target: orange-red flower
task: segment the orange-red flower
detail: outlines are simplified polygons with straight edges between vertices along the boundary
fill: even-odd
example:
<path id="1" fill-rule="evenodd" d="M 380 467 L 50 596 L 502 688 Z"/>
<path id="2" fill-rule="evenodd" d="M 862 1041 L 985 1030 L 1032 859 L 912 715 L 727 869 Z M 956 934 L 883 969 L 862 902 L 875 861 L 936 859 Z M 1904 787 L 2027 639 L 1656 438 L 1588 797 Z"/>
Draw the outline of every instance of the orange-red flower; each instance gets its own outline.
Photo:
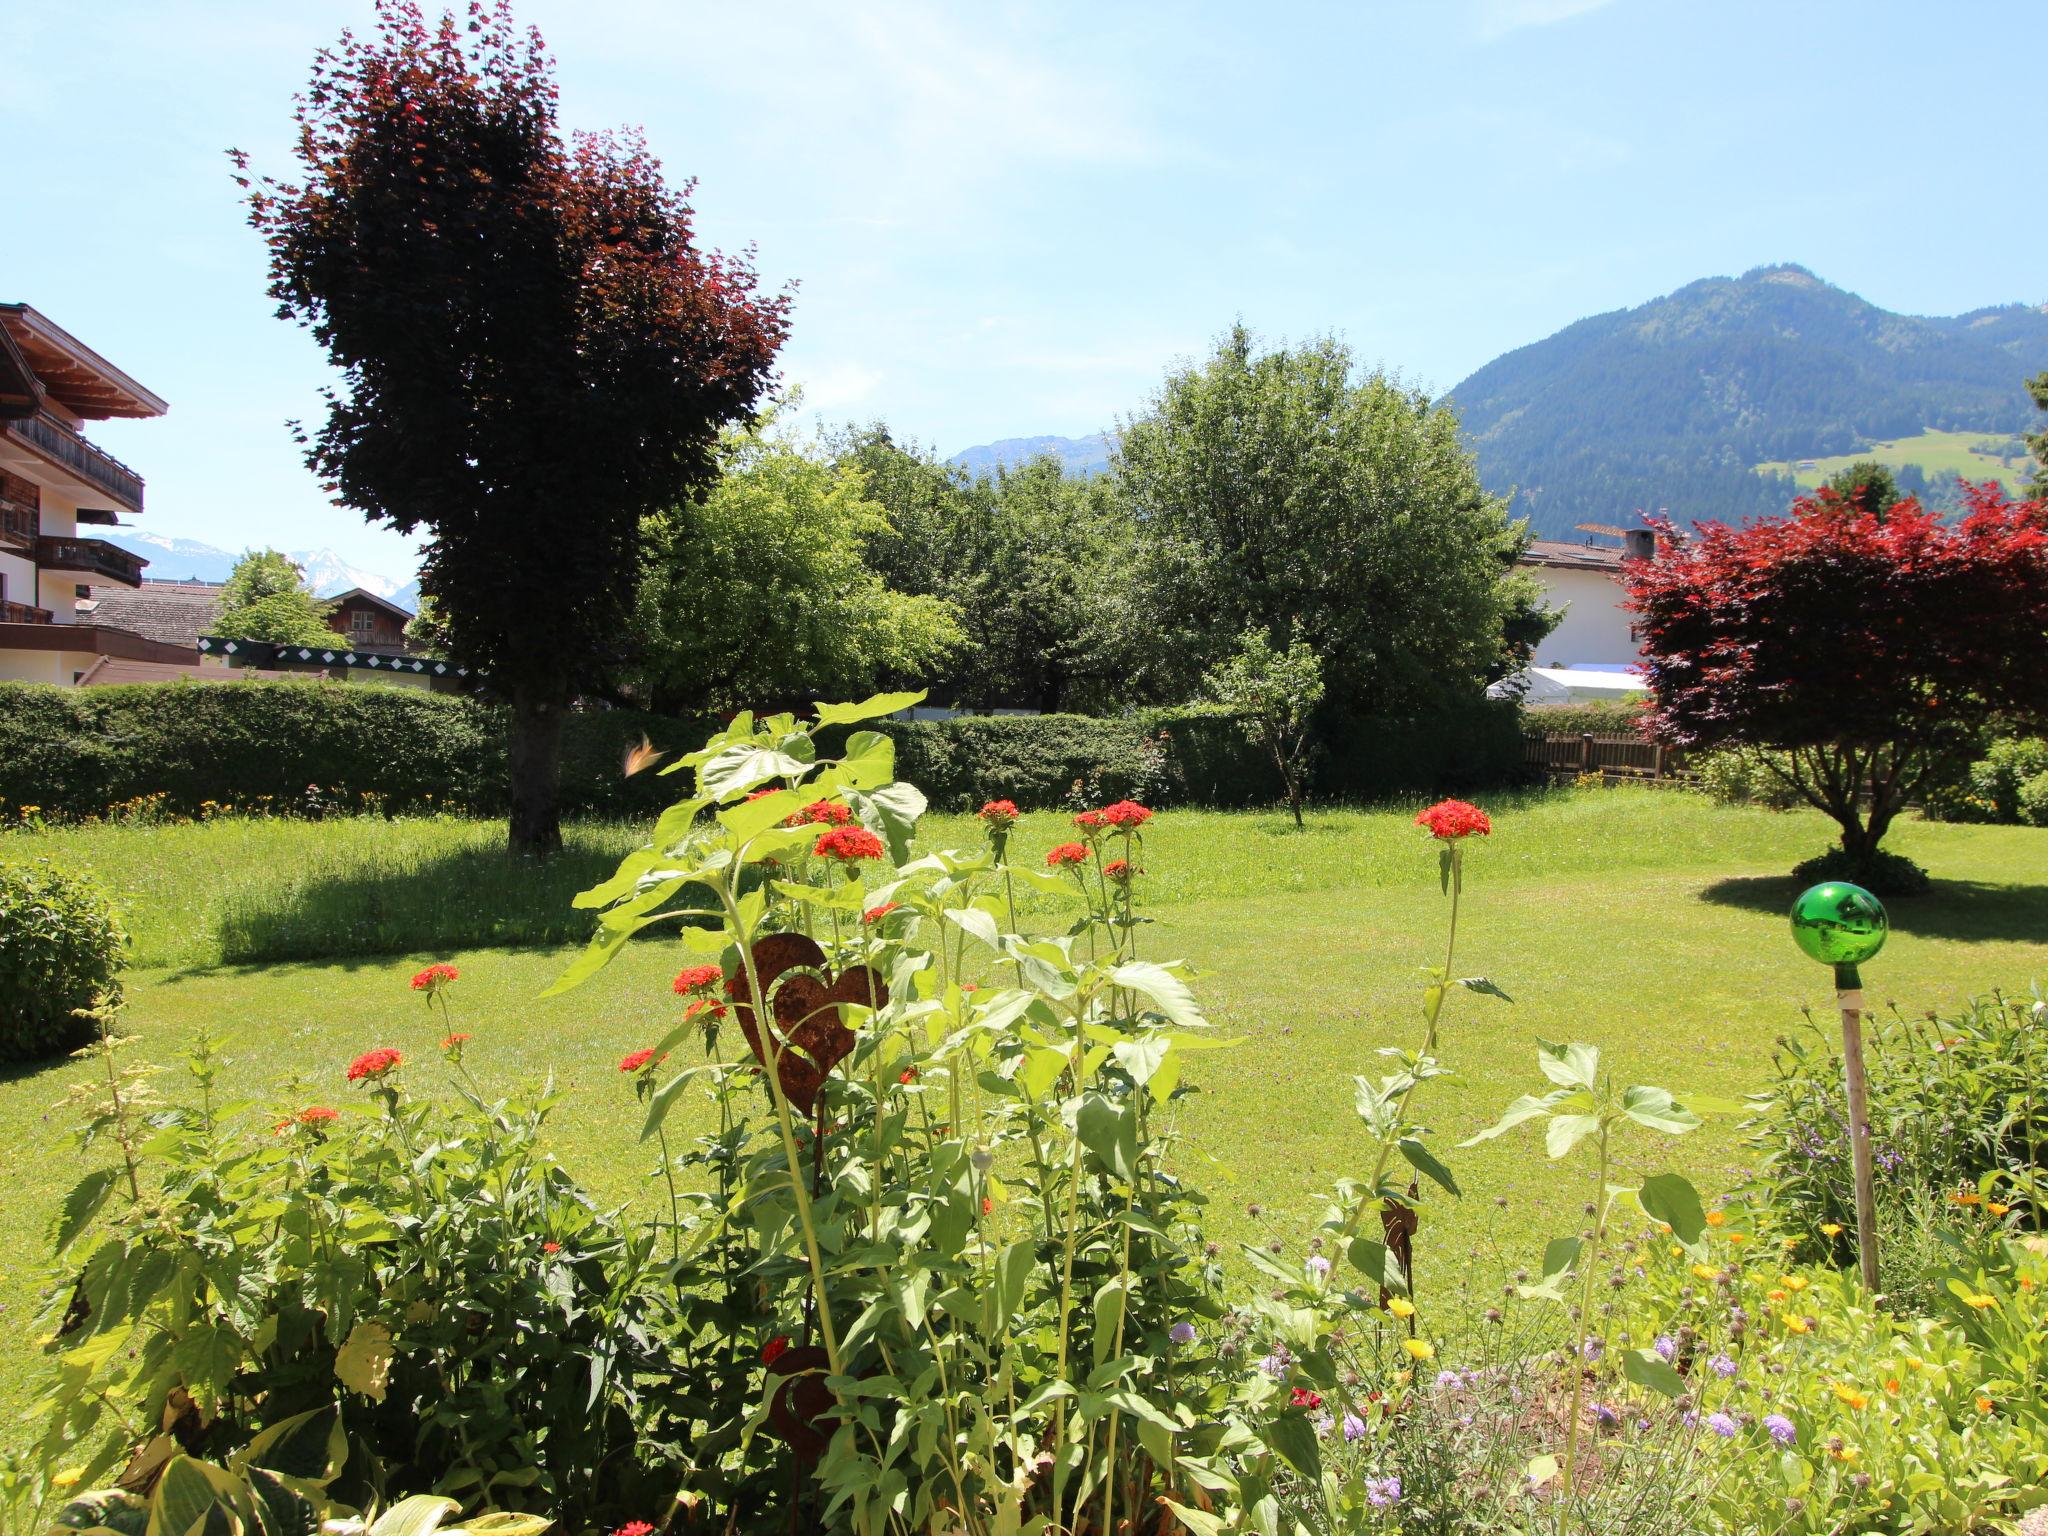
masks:
<path id="1" fill-rule="evenodd" d="M 722 979 L 723 973 L 718 965 L 704 965 L 684 969 L 677 974 L 672 984 L 672 990 L 679 995 L 708 990 L 714 984 Z"/>
<path id="2" fill-rule="evenodd" d="M 686 1008 L 685 1020 L 694 1019 L 703 1014 L 713 1021 L 724 1017 L 727 1011 L 726 1005 L 707 999 L 700 999 L 693 1002 Z"/>
<path id="3" fill-rule="evenodd" d="M 899 909 L 899 904 L 893 901 L 888 901 L 868 909 L 863 914 L 863 923 L 872 924 L 879 922 L 890 913 Z"/>
<path id="4" fill-rule="evenodd" d="M 454 965 L 443 963 L 435 963 L 418 972 L 411 978 L 410 985 L 413 990 L 422 991 L 432 994 L 458 978 L 460 972 Z"/>
<path id="5" fill-rule="evenodd" d="M 653 1048 L 646 1048 L 629 1054 L 620 1061 L 619 1069 L 623 1074 L 636 1072 L 652 1064 L 656 1064 L 666 1057 L 658 1057 Z"/>
<path id="6" fill-rule="evenodd" d="M 916 1068 L 906 1068 L 899 1075 L 899 1083 L 907 1085 L 915 1081 L 918 1075 Z"/>
<path id="7" fill-rule="evenodd" d="M 819 837 L 813 849 L 814 855 L 836 859 L 848 863 L 884 857 L 885 849 L 879 837 L 865 828 L 852 826 L 839 826 L 827 831 Z"/>
<path id="8" fill-rule="evenodd" d="M 323 1106 L 310 1106 L 300 1111 L 295 1118 L 300 1125 L 312 1125 L 337 1121 L 340 1115 L 335 1109 Z"/>
<path id="9" fill-rule="evenodd" d="M 455 1032 L 444 1037 L 440 1043 L 440 1048 L 445 1052 L 454 1053 L 472 1039 L 472 1034 L 465 1032 Z"/>
<path id="10" fill-rule="evenodd" d="M 850 808 L 840 803 L 824 800 L 820 800 L 802 807 L 787 818 L 785 824 L 792 827 L 809 824 L 843 826 L 852 822 L 853 814 Z"/>
<path id="11" fill-rule="evenodd" d="M 550 1240 L 542 1242 L 541 1251 L 545 1254 L 551 1255 L 557 1253 L 561 1250 L 561 1244 L 557 1241 Z"/>
<path id="12" fill-rule="evenodd" d="M 1091 832 L 1101 829 L 1108 824 L 1105 813 L 1100 810 L 1086 810 L 1073 817 L 1073 824 Z"/>
<path id="13" fill-rule="evenodd" d="M 779 1335 L 772 1338 L 764 1344 L 761 1350 L 761 1359 L 764 1364 L 772 1364 L 789 1348 L 790 1340 L 786 1335 Z"/>
<path id="14" fill-rule="evenodd" d="M 347 1080 L 352 1081 L 380 1078 L 400 1065 L 402 1061 L 401 1052 L 392 1048 L 377 1048 L 359 1055 L 349 1066 L 346 1073 Z"/>
<path id="15" fill-rule="evenodd" d="M 1492 828 L 1490 820 L 1486 813 L 1470 803 L 1458 800 L 1444 800 L 1423 810 L 1415 819 L 1415 824 L 1426 827 L 1434 838 L 1446 841 L 1457 841 L 1472 835 L 1490 835 Z"/>
<path id="16" fill-rule="evenodd" d="M 1070 842 L 1055 846 L 1047 853 L 1045 861 L 1048 867 L 1057 867 L 1077 865 L 1088 859 L 1088 849 L 1081 843 Z"/>
<path id="17" fill-rule="evenodd" d="M 1137 828 L 1150 819 L 1154 813 L 1149 809 L 1135 802 L 1126 799 L 1114 803 L 1104 808 L 1098 813 L 1108 825 L 1127 831 Z"/>
<path id="18" fill-rule="evenodd" d="M 612 1532 L 610 1536 L 655 1536 L 655 1527 L 647 1521 L 629 1521 Z"/>
<path id="19" fill-rule="evenodd" d="M 1119 858 L 1110 861 L 1102 867 L 1105 877 L 1112 881 L 1120 883 L 1129 881 L 1138 871 L 1134 870 L 1127 860 Z"/>
<path id="20" fill-rule="evenodd" d="M 1005 799 L 987 801 L 977 814 L 991 829 L 1006 830 L 1015 824 L 1020 815 L 1019 809 L 1012 800 Z"/>

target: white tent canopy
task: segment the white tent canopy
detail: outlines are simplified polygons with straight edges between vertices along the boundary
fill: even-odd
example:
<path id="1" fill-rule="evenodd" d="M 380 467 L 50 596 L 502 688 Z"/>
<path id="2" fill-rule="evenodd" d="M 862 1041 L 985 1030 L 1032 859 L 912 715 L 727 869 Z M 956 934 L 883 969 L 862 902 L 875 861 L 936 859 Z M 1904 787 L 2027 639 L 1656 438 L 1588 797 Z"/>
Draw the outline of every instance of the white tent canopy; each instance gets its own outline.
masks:
<path id="1" fill-rule="evenodd" d="M 1649 691 L 1639 675 L 1631 671 L 1616 671 L 1581 668 L 1531 667 L 1488 688 L 1489 697 L 1520 697 L 1523 703 L 1534 705 L 1622 701 L 1644 695 Z"/>

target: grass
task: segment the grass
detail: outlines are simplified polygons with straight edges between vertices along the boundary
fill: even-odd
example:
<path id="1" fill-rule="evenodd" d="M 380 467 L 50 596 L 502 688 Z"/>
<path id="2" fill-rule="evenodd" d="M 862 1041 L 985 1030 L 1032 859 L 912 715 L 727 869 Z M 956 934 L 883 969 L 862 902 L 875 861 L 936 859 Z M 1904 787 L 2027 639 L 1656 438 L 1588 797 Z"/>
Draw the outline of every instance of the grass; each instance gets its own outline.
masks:
<path id="1" fill-rule="evenodd" d="M 639 1116 L 614 1063 L 673 1022 L 675 947 L 638 943 L 595 982 L 559 999 L 537 997 L 571 953 L 563 944 L 485 949 L 472 938 L 376 957 L 221 965 L 227 914 L 276 908 L 274 933 L 332 933 L 353 903 L 439 938 L 562 918 L 545 905 L 584 877 L 494 863 L 495 826 L 439 821 L 92 830 L 9 837 L 0 858 L 46 851 L 91 864 L 122 896 L 151 967 L 131 977 L 129 1020 L 150 1060 L 169 1063 L 202 1027 L 230 1039 L 227 1091 L 260 1103 L 349 1102 L 340 1067 L 366 1046 L 391 1043 L 430 1062 L 441 1026 L 405 988 L 409 972 L 429 959 L 457 962 L 456 1024 L 476 1035 L 471 1061 L 488 1083 L 555 1074 L 569 1094 L 553 1126 L 554 1147 L 605 1200 L 639 1199 L 651 1161 L 635 1140 Z M 1446 1148 L 1533 1085 L 1535 1037 L 1595 1040 L 1624 1079 L 1731 1097 L 1760 1087 L 1772 1041 L 1804 1007 L 1830 1004 L 1829 975 L 1791 947 L 1781 917 L 1794 889 L 1780 871 L 1829 840 L 1817 815 L 1724 807 L 1681 793 L 1616 788 L 1492 800 L 1498 832 L 1472 847 L 1457 970 L 1494 977 L 1513 1005 L 1459 992 L 1448 1007 L 1444 1056 L 1457 1075 L 1428 1086 L 1427 1109 Z M 1146 952 L 1199 966 L 1198 992 L 1219 1032 L 1244 1044 L 1205 1057 L 1185 1119 L 1192 1178 L 1211 1193 L 1219 1239 L 1297 1243 L 1334 1178 L 1359 1169 L 1350 1077 L 1379 1069 L 1376 1048 L 1417 1037 L 1417 967 L 1438 957 L 1445 911 L 1431 854 L 1403 810 L 1325 812 L 1298 835 L 1283 816 L 1185 812 L 1161 816 L 1145 842 Z M 1934 895 L 1894 905 L 1895 937 L 1866 975 L 1869 992 L 1917 1010 L 2048 975 L 2048 830 L 1910 823 L 1896 830 L 1896 846 L 1937 875 Z M 32 1346 L 42 1230 L 84 1163 L 64 1142 L 55 1103 L 83 1069 L 64 1062 L 0 1077 L 0 1227 L 17 1235 L 0 1267 L 0 1413 L 18 1423 L 40 1364 Z M 1470 1198 L 1424 1211 L 1418 1281 L 1423 1294 L 1449 1284 L 1481 1240 L 1533 1258 L 1544 1236 L 1572 1225 L 1573 1204 L 1531 1138 L 1519 1135 L 1452 1157 Z M 1735 1127 L 1721 1122 L 1679 1143 L 1630 1142 L 1623 1155 L 1638 1168 L 1669 1157 L 1713 1192 L 1738 1179 L 1744 1161 Z M 633 835 L 623 827 L 580 828 L 573 859 L 603 866 Z M 1037 850 L 1057 839 L 1059 818 L 1026 817 L 1017 846 Z M 968 843 L 974 824 L 946 817 L 927 824 L 928 843 Z M 420 1089 L 437 1079 L 430 1064 L 411 1075 Z M 1059 922 L 1051 902 L 1032 921 Z"/>
<path id="2" fill-rule="evenodd" d="M 2006 460 L 1972 451 L 1972 444 L 2003 439 L 2002 434 L 1979 431 L 1929 431 L 1910 437 L 1872 444 L 1868 450 L 1812 460 L 1812 468 L 1794 467 L 1807 461 L 1780 461 L 1756 465 L 1759 472 L 1790 475 L 1802 489 L 1813 489 L 1828 477 L 1858 462 L 1871 459 L 1894 468 L 1907 464 L 1918 465 L 1930 477 L 1949 473 L 1978 481 L 1995 478 L 2004 482 L 2008 490 L 2018 494 L 2036 465 L 2025 454 Z"/>

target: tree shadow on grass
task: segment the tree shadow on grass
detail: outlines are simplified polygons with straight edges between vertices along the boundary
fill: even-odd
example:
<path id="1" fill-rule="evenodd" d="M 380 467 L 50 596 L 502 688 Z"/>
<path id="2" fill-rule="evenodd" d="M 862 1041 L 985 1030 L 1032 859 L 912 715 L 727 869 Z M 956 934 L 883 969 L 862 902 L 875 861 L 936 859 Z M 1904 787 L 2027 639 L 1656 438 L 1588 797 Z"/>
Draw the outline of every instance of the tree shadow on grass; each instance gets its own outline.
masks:
<path id="1" fill-rule="evenodd" d="M 1936 879 L 1930 891 L 1921 895 L 1888 899 L 1885 905 L 1892 929 L 1900 933 L 1965 942 L 2019 941 L 2048 944 L 2048 885 Z M 1806 883 L 1789 875 L 1731 877 L 1714 882 L 1700 891 L 1701 900 L 1783 917 Z"/>

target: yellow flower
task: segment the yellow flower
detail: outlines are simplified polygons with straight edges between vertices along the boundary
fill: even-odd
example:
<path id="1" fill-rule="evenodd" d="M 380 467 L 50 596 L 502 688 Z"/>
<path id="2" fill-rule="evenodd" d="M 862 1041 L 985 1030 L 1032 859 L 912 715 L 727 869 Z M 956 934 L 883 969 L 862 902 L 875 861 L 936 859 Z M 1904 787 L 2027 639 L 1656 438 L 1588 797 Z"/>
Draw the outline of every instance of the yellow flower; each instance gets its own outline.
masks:
<path id="1" fill-rule="evenodd" d="M 1981 1415 L 1993 1412 L 1994 1404 L 1990 1398 L 1980 1396 L 1975 1399 L 1976 1406 Z"/>
<path id="2" fill-rule="evenodd" d="M 1822 1225 L 1819 1229 L 1823 1235 L 1831 1238 L 1839 1236 L 1844 1229 L 1841 1224 L 1830 1222 Z"/>
<path id="3" fill-rule="evenodd" d="M 1828 1452 L 1832 1458 L 1844 1463 L 1854 1463 L 1860 1455 L 1860 1451 L 1857 1447 L 1844 1445 L 1840 1447 L 1831 1447 Z"/>
<path id="4" fill-rule="evenodd" d="M 1703 1264 L 1697 1264 L 1692 1265 L 1692 1272 L 1699 1280 L 1710 1282 L 1718 1280 L 1722 1274 L 1719 1269 Z"/>
<path id="5" fill-rule="evenodd" d="M 1782 1240 L 1782 1247 L 1789 1252 L 1797 1248 L 1800 1240 L 1795 1236 L 1788 1236 Z"/>
<path id="6" fill-rule="evenodd" d="M 1749 1240 L 1748 1235 L 1740 1232 L 1730 1232 L 1725 1235 L 1731 1244 L 1739 1245 L 1745 1243 Z"/>
<path id="7" fill-rule="evenodd" d="M 1783 1324 L 1787 1331 L 1796 1334 L 1806 1334 L 1812 1331 L 1812 1320 L 1795 1314 L 1787 1313 L 1783 1319 Z"/>
<path id="8" fill-rule="evenodd" d="M 72 1468 L 56 1473 L 52 1478 L 52 1485 L 60 1489 L 69 1489 L 77 1485 L 83 1479 L 83 1468 Z"/>
<path id="9" fill-rule="evenodd" d="M 1972 1293 L 1961 1298 L 1966 1304 L 1974 1309 L 1981 1310 L 1998 1307 L 1998 1301 L 1995 1296 L 1984 1293 Z"/>
<path id="10" fill-rule="evenodd" d="M 1786 1276 L 1781 1278 L 1780 1284 L 1790 1291 L 1797 1292 L 1802 1291 L 1810 1285 L 1809 1280 L 1801 1276 Z"/>
<path id="11" fill-rule="evenodd" d="M 1869 1399 L 1867 1394 L 1844 1383 L 1834 1383 L 1832 1390 L 1837 1399 L 1853 1410 L 1860 1410 L 1867 1406 Z"/>
<path id="12" fill-rule="evenodd" d="M 1394 1296 L 1389 1301 L 1386 1309 L 1398 1318 L 1405 1320 L 1411 1317 L 1415 1314 L 1416 1309 L 1413 1303 L 1404 1297 Z"/>
<path id="13" fill-rule="evenodd" d="M 1423 1340 L 1410 1338 L 1402 1340 L 1402 1347 L 1416 1362 L 1425 1361 L 1436 1357 L 1433 1345 Z"/>
<path id="14" fill-rule="evenodd" d="M 1985 1205 L 1986 1212 L 1996 1217 L 2001 1217 L 2011 1211 L 2011 1205 L 1995 1201 L 1987 1201 Z"/>
<path id="15" fill-rule="evenodd" d="M 1983 1197 L 1975 1193 L 1959 1193 L 1951 1196 L 1952 1202 L 1962 1206 L 1975 1206 L 1983 1204 Z"/>
<path id="16" fill-rule="evenodd" d="M 1670 1249 L 1671 1256 L 1676 1257 L 1683 1257 L 1685 1250 L 1682 1245 L 1674 1243 Z"/>
<path id="17" fill-rule="evenodd" d="M 1705 1219 L 1708 1225 L 1716 1227 L 1722 1226 L 1727 1218 L 1724 1212 L 1716 1210 L 1706 1213 Z"/>

